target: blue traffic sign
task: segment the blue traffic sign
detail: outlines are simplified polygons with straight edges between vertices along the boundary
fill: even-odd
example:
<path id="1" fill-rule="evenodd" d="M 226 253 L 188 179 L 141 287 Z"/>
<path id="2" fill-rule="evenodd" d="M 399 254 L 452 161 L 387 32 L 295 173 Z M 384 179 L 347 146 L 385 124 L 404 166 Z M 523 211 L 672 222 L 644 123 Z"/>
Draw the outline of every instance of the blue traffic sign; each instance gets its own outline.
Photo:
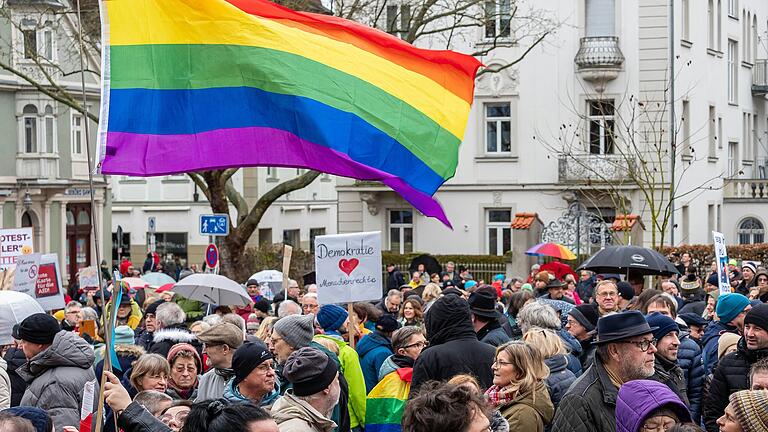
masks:
<path id="1" fill-rule="evenodd" d="M 217 247 L 213 244 L 209 244 L 206 249 L 205 258 L 206 264 L 208 268 L 215 268 L 218 266 L 219 256 L 219 252 Z"/>
<path id="2" fill-rule="evenodd" d="M 217 236 L 225 236 L 229 234 L 229 216 L 225 214 L 214 214 L 212 215 L 200 215 L 199 231 L 200 235 Z"/>

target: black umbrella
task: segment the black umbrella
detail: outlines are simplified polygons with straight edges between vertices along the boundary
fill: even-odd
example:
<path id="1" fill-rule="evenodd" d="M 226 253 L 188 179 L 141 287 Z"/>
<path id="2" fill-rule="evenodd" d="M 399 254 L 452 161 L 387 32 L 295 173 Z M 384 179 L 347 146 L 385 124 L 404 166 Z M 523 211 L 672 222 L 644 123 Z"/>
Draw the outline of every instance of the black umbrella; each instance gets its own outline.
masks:
<path id="1" fill-rule="evenodd" d="M 428 254 L 424 254 L 416 257 L 412 260 L 409 267 L 409 271 L 413 272 L 418 270 L 419 264 L 424 264 L 426 272 L 430 275 L 434 273 L 440 274 L 442 271 L 442 267 L 438 260 L 434 257 Z"/>
<path id="2" fill-rule="evenodd" d="M 599 251 L 584 262 L 579 268 L 579 270 L 589 270 L 599 273 L 611 273 L 647 275 L 668 275 L 679 274 L 679 272 L 671 262 L 663 255 L 653 249 L 637 246 L 610 246 Z"/>

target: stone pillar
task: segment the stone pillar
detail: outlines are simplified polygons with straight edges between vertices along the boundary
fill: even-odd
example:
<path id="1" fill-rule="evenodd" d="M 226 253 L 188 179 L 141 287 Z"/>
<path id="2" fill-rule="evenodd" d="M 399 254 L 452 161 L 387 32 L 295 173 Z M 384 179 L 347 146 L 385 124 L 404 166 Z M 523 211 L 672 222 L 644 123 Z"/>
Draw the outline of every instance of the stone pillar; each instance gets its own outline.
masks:
<path id="1" fill-rule="evenodd" d="M 46 200 L 43 204 L 43 222 L 42 226 L 44 237 L 44 241 L 42 247 L 47 253 L 51 253 L 51 238 L 52 234 L 51 219 L 51 204 L 50 200 Z"/>

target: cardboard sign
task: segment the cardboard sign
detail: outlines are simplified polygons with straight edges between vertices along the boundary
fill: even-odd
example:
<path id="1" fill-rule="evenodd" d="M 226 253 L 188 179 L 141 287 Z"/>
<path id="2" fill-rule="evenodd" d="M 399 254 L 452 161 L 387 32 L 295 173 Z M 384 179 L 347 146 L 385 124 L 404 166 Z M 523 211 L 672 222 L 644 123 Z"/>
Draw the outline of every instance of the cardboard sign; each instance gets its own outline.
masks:
<path id="1" fill-rule="evenodd" d="M 23 256 L 18 259 L 14 283 L 14 290 L 25 293 L 36 299 L 43 309 L 47 311 L 61 309 L 65 307 L 57 254 L 48 254 L 44 255 L 34 254 L 31 256 Z"/>
<path id="2" fill-rule="evenodd" d="M 94 290 L 99 288 L 99 283 L 98 270 L 96 266 L 88 266 L 80 269 L 78 273 L 78 279 L 80 288 L 84 290 Z"/>
<path id="3" fill-rule="evenodd" d="M 0 270 L 3 270 L 14 267 L 19 256 L 32 254 L 34 252 L 33 243 L 33 230 L 30 226 L 26 228 L 0 229 Z"/>
<path id="4" fill-rule="evenodd" d="M 315 240 L 316 283 L 318 290 L 318 300 L 319 304 L 344 303 L 374 300 L 381 298 L 382 281 L 381 266 L 381 232 L 364 232 L 348 234 L 317 236 Z"/>
<path id="5" fill-rule="evenodd" d="M 721 294 L 732 293 L 729 279 L 728 260 L 726 248 L 723 234 L 715 231 L 713 231 L 714 252 L 716 257 L 719 286 L 719 290 Z"/>

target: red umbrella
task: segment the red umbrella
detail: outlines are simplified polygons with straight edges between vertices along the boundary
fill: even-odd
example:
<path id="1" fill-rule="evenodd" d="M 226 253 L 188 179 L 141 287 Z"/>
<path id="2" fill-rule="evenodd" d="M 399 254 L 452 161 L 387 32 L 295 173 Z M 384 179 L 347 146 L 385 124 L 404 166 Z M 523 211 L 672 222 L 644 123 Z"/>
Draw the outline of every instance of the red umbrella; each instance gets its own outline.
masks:
<path id="1" fill-rule="evenodd" d="M 173 283 L 168 283 L 159 287 L 155 292 L 158 293 L 163 293 L 163 292 L 171 290 L 175 284 Z"/>

